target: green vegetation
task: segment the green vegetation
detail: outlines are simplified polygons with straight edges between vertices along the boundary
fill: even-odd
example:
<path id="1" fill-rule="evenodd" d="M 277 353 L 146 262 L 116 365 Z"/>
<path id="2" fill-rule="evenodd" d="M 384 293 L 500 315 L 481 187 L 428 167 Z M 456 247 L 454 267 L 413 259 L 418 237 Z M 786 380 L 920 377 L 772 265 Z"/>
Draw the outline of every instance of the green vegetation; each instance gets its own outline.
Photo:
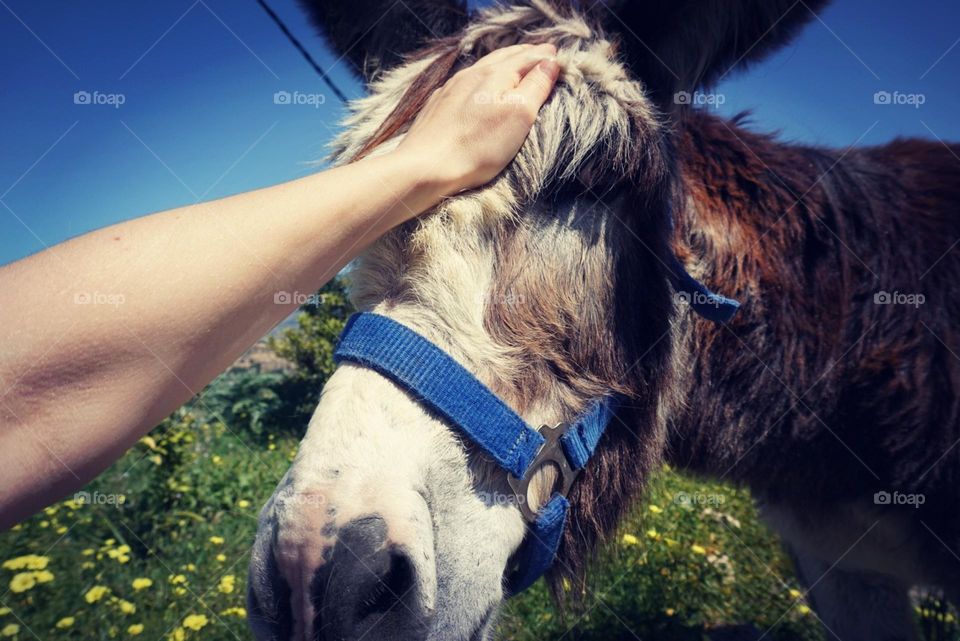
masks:
<path id="1" fill-rule="evenodd" d="M 340 284 L 324 288 L 317 306 L 305 309 L 296 326 L 271 340 L 272 349 L 295 365 L 290 372 L 261 372 L 257 366 L 224 374 L 190 404 L 169 417 L 75 498 L 60 502 L 0 536 L 0 639 L 211 639 L 229 641 L 248 638 L 245 619 L 246 565 L 256 526 L 256 514 L 290 464 L 322 384 L 332 370 L 332 345 L 350 311 Z M 703 639 L 705 630 L 747 623 L 770 639 L 821 639 L 814 615 L 809 611 L 775 538 L 761 525 L 746 491 L 696 481 L 666 469 L 652 481 L 647 500 L 623 525 L 620 534 L 601 553 L 580 596 L 563 614 L 554 607 L 542 582 L 509 603 L 500 627 L 500 638 L 520 641 L 550 639 Z M 960 639 L 953 615 L 932 601 L 923 605 L 926 640 Z"/>

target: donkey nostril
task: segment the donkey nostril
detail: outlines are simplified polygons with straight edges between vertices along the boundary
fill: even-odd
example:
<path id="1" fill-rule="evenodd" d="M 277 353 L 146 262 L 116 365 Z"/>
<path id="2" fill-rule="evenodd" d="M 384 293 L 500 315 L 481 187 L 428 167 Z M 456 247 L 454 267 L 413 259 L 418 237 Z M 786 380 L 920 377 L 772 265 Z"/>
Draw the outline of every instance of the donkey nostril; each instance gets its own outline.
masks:
<path id="1" fill-rule="evenodd" d="M 386 523 L 382 517 L 373 516 L 355 520 L 340 528 L 331 556 L 317 573 L 311 585 L 312 599 L 317 608 L 317 629 L 324 639 L 359 639 L 376 627 L 376 637 L 395 638 L 417 638 L 417 634 L 425 629 L 427 615 L 419 601 L 421 595 L 414 589 L 417 584 L 417 571 L 406 549 L 388 541 Z"/>
<path id="2" fill-rule="evenodd" d="M 357 618 L 362 619 L 374 614 L 387 612 L 397 605 L 414 584 L 414 572 L 408 557 L 398 550 L 394 550 L 389 553 L 389 566 L 385 575 L 379 577 L 368 593 L 360 602 L 357 609 Z"/>

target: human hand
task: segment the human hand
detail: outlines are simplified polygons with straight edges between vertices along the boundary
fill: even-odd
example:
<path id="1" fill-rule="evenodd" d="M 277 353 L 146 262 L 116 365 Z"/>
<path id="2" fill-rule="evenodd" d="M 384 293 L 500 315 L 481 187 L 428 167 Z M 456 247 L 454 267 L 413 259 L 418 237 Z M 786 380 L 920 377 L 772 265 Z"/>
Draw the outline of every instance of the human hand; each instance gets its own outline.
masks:
<path id="1" fill-rule="evenodd" d="M 479 186 L 493 179 L 515 156 L 526 139 L 541 107 L 550 94 L 560 70 L 555 58 L 556 48 L 551 44 L 535 45 L 522 44 L 496 50 L 455 74 L 429 98 L 396 151 L 408 155 L 414 163 L 435 179 L 442 196 Z"/>

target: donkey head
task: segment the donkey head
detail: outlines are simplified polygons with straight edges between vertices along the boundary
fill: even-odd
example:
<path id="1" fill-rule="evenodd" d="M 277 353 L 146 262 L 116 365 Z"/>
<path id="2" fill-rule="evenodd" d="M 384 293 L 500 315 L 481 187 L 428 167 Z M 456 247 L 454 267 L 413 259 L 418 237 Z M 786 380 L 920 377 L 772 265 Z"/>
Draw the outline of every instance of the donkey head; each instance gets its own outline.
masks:
<path id="1" fill-rule="evenodd" d="M 452 73 L 492 50 L 519 42 L 550 42 L 557 46 L 561 78 L 516 159 L 489 185 L 444 201 L 433 211 L 391 232 L 363 254 L 349 279 L 357 306 L 389 317 L 425 336 L 464 366 L 532 426 L 552 425 L 575 417 L 596 399 L 616 392 L 625 397 L 590 464 L 571 489 L 567 527 L 550 578 L 579 578 L 591 548 L 614 527 L 663 450 L 675 362 L 675 308 L 671 279 L 671 210 L 681 201 L 670 132 L 649 90 L 618 62 L 616 48 L 591 17 L 535 0 L 528 3 L 482 11 L 454 36 L 444 37 L 392 70 L 377 69 L 369 96 L 356 102 L 334 149 L 338 162 L 392 149 L 401 139 L 417 107 Z M 250 568 L 250 623 L 260 639 L 490 639 L 508 572 L 528 530 L 504 473 L 455 429 L 390 380 L 372 370 L 343 363 L 327 383 L 296 460 L 263 510 Z M 554 469 L 534 471 L 532 490 L 525 498 L 534 510 L 549 498 L 557 480 Z M 356 61 L 387 61 L 386 48 Z"/>

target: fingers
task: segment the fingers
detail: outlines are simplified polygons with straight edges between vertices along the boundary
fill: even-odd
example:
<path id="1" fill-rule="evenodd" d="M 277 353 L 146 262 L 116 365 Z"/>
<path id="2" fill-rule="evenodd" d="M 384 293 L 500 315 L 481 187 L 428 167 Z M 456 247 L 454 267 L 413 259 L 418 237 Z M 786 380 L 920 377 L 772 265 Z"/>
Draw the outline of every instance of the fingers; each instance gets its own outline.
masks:
<path id="1" fill-rule="evenodd" d="M 550 58 L 538 61 L 525 74 L 514 92 L 521 97 L 521 102 L 529 105 L 535 115 L 539 109 L 548 98 L 556 82 L 559 72 L 559 66 L 555 59 Z"/>

